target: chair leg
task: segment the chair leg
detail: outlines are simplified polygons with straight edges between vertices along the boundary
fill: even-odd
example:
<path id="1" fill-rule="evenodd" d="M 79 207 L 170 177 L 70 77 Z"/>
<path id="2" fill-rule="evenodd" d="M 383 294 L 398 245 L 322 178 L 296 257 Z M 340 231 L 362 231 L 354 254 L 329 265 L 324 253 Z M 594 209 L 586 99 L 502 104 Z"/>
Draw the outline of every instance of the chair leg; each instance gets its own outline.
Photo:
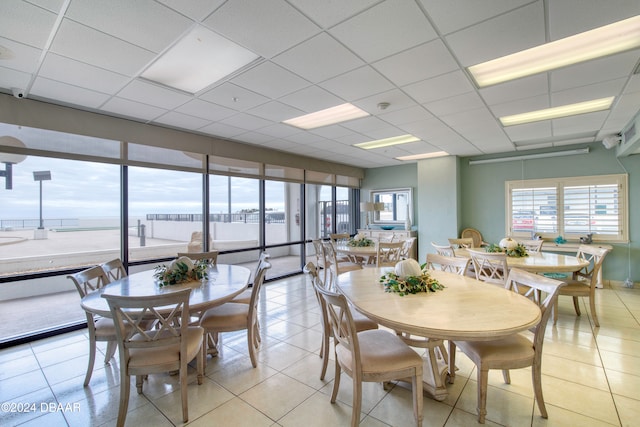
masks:
<path id="1" fill-rule="evenodd" d="M 358 379 L 352 377 L 353 386 L 352 419 L 351 426 L 356 427 L 359 425 L 360 415 L 362 403 L 362 382 Z"/>
<path id="2" fill-rule="evenodd" d="M 330 346 L 329 335 L 326 330 L 323 333 L 323 340 L 320 353 L 320 357 L 322 357 L 323 361 L 320 377 L 320 380 L 324 380 L 326 374 L 327 366 L 328 368 L 329 354 Z"/>
<path id="3" fill-rule="evenodd" d="M 552 307 L 553 313 L 553 324 L 555 325 L 557 324 L 559 307 L 558 300 L 556 300 Z"/>
<path id="4" fill-rule="evenodd" d="M 576 313 L 579 317 L 581 314 L 581 312 L 579 306 L 579 301 L 578 297 L 574 296 L 573 299 L 574 308 L 576 312 Z"/>
<path id="5" fill-rule="evenodd" d="M 188 401 L 187 388 L 188 384 L 187 379 L 187 361 L 181 361 L 181 365 L 179 374 L 180 378 L 181 398 L 182 404 L 183 422 L 188 422 Z"/>
<path id="6" fill-rule="evenodd" d="M 449 353 L 448 364 L 449 384 L 453 384 L 454 383 L 455 375 L 455 365 L 456 351 L 456 347 L 455 343 L 451 340 L 449 340 L 449 350 L 448 355 Z"/>
<path id="7" fill-rule="evenodd" d="M 488 385 L 488 370 L 481 369 L 478 365 L 476 368 L 478 370 L 477 377 L 477 396 L 478 400 L 477 404 L 478 420 L 479 423 L 483 424 L 485 423 L 486 409 L 487 389 Z"/>
<path id="8" fill-rule="evenodd" d="M 333 388 L 330 402 L 335 403 L 337 396 L 340 383 L 341 372 L 341 368 L 338 361 L 336 356 L 335 367 L 334 384 Z"/>
<path id="9" fill-rule="evenodd" d="M 94 366 L 96 350 L 96 346 L 95 331 L 93 330 L 89 330 L 89 341 L 90 349 L 89 358 L 87 370 L 85 377 L 84 384 L 85 388 L 88 385 L 91 378 Z"/>
<path id="10" fill-rule="evenodd" d="M 598 318 L 596 312 L 595 299 L 592 295 L 592 297 L 589 297 L 589 301 L 590 309 L 593 320 L 596 327 L 600 326 Z"/>
<path id="11" fill-rule="evenodd" d="M 248 349 L 252 365 L 255 369 L 257 366 L 257 361 L 255 351 L 256 353 L 255 342 L 255 327 L 251 324 L 247 329 L 247 337 Z"/>
<path id="12" fill-rule="evenodd" d="M 541 413 L 542 418 L 548 418 L 546 407 L 544 401 L 542 388 L 541 381 L 541 366 L 534 364 L 532 367 L 532 379 L 534 391 L 535 399 Z"/>
<path id="13" fill-rule="evenodd" d="M 105 360 L 104 363 L 107 364 L 109 363 L 111 359 L 114 355 L 117 348 L 117 344 L 116 341 L 110 340 L 107 344 L 107 348 L 105 356 Z"/>
<path id="14" fill-rule="evenodd" d="M 511 383 L 510 378 L 510 374 L 509 370 L 505 370 L 507 369 L 503 370 L 502 369 L 503 377 L 505 384 L 509 384 Z"/>
<path id="15" fill-rule="evenodd" d="M 198 352 L 196 356 L 197 370 L 197 382 L 200 386 L 203 382 L 204 366 L 204 362 L 206 358 L 206 354 L 204 350 L 202 349 Z"/>
<path id="16" fill-rule="evenodd" d="M 143 384 L 144 375 L 136 375 L 136 384 L 137 392 L 138 394 L 142 394 Z"/>
<path id="17" fill-rule="evenodd" d="M 126 416 L 128 409 L 128 404 L 130 392 L 130 377 L 126 373 L 126 366 L 121 366 L 120 390 L 119 411 L 118 409 L 117 427 L 123 427 L 125 423 Z"/>
<path id="18" fill-rule="evenodd" d="M 422 426 L 423 416 L 423 379 L 422 370 L 418 369 L 415 376 L 412 379 L 413 401 L 414 416 L 416 420 L 417 427 Z"/>

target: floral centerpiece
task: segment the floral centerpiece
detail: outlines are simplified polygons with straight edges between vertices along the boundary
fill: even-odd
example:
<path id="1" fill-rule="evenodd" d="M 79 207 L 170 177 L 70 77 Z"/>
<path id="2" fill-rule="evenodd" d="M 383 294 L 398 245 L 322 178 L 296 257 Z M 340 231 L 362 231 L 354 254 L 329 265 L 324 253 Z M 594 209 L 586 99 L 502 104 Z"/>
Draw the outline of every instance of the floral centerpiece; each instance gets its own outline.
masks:
<path id="1" fill-rule="evenodd" d="M 409 259 L 398 262 L 396 265 L 394 271 L 390 271 L 381 276 L 380 281 L 383 285 L 386 292 L 392 292 L 397 293 L 401 296 L 409 294 L 415 294 L 419 292 L 434 292 L 446 288 L 441 283 L 431 276 L 426 268 L 426 264 L 421 265 L 413 259 Z"/>
<path id="2" fill-rule="evenodd" d="M 523 245 L 519 243 L 515 240 L 507 237 L 501 240 L 499 244 L 491 244 L 486 248 L 486 252 L 493 253 L 505 252 L 507 256 L 514 257 L 524 257 L 528 256 L 526 249 Z"/>
<path id="3" fill-rule="evenodd" d="M 158 280 L 159 286 L 168 286 L 182 283 L 190 281 L 197 281 L 205 279 L 208 279 L 207 271 L 209 264 L 207 260 L 198 260 L 195 264 L 187 257 L 181 257 L 169 263 L 169 266 L 163 265 L 157 266 L 155 269 L 154 277 Z"/>
<path id="4" fill-rule="evenodd" d="M 374 246 L 375 244 L 371 239 L 367 238 L 365 234 L 358 233 L 352 238 L 347 242 L 347 245 L 353 247 L 363 247 Z"/>

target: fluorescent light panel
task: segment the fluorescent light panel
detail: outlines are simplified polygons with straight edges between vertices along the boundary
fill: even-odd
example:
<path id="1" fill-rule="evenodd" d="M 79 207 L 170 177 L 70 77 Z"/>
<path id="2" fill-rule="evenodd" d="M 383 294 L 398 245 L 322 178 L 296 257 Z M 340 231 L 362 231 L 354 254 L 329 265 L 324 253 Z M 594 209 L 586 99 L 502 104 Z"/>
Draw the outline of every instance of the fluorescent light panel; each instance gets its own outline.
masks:
<path id="1" fill-rule="evenodd" d="M 409 134 L 404 135 L 371 141 L 366 142 L 362 143 L 354 144 L 354 146 L 364 149 L 372 149 L 401 144 L 418 141 L 421 139 Z"/>
<path id="2" fill-rule="evenodd" d="M 558 118 L 599 111 L 609 109 L 615 97 L 608 97 L 579 103 L 539 110 L 513 115 L 500 117 L 500 120 L 503 126 L 510 126 Z"/>
<path id="3" fill-rule="evenodd" d="M 640 47 L 640 15 L 572 36 L 499 58 L 469 67 L 468 69 L 479 87 L 483 87 L 559 68 Z"/>
<path id="4" fill-rule="evenodd" d="M 468 165 L 477 165 L 484 164 L 505 162 L 521 160 L 526 160 L 546 158 L 566 156 L 572 155 L 585 154 L 589 153 L 589 147 L 571 150 L 532 154 L 526 155 L 507 157 L 479 160 L 470 160 Z"/>
<path id="5" fill-rule="evenodd" d="M 283 121 L 283 123 L 296 127 L 307 130 L 329 125 L 339 123 L 358 118 L 369 116 L 369 113 L 349 103 L 345 103 L 340 105 L 315 112 Z"/>
<path id="6" fill-rule="evenodd" d="M 191 93 L 196 93 L 247 65 L 259 58 L 256 54 L 203 27 L 198 26 L 193 29 L 178 42 L 158 58 L 141 76 L 150 80 Z"/>
<path id="7" fill-rule="evenodd" d="M 405 156 L 395 157 L 395 159 L 403 161 L 417 160 L 431 158 L 442 157 L 447 156 L 450 154 L 449 153 L 442 151 L 438 151 L 440 152 L 435 152 L 418 154 Z"/>

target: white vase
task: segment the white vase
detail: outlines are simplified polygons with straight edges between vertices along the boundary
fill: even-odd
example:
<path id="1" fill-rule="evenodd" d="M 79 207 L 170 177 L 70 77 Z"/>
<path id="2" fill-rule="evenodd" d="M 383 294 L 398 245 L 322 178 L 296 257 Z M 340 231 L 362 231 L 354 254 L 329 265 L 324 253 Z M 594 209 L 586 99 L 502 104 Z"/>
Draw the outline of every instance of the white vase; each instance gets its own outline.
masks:
<path id="1" fill-rule="evenodd" d="M 409 207 L 409 205 L 407 205 L 407 212 L 405 224 L 405 230 L 410 231 L 412 227 L 411 217 Z"/>

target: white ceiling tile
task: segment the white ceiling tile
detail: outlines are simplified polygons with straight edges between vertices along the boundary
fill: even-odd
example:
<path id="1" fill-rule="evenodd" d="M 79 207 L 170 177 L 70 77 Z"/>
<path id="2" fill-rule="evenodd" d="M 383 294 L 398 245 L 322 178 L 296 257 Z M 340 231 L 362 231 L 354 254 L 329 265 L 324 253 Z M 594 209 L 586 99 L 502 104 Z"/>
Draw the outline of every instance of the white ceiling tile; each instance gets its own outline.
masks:
<path id="1" fill-rule="evenodd" d="M 249 114 L 241 113 L 222 120 L 219 122 L 226 125 L 232 126 L 250 131 L 254 130 L 268 126 L 273 124 L 269 121 Z"/>
<path id="2" fill-rule="evenodd" d="M 295 92 L 278 99 L 282 102 L 292 106 L 307 113 L 318 111 L 344 103 L 344 100 L 317 86 L 310 86 Z"/>
<path id="3" fill-rule="evenodd" d="M 542 95 L 528 98 L 519 99 L 509 102 L 490 106 L 490 109 L 497 118 L 509 115 L 517 114 L 549 108 L 551 107 L 549 95 Z"/>
<path id="4" fill-rule="evenodd" d="M 200 118 L 180 113 L 174 112 L 169 112 L 153 120 L 155 123 L 160 123 L 178 128 L 196 130 L 210 123 L 210 121 Z"/>
<path id="5" fill-rule="evenodd" d="M 109 98 L 105 94 L 90 90 L 69 85 L 40 77 L 38 77 L 31 88 L 30 93 L 30 97 L 35 98 L 53 99 L 58 100 L 64 103 L 79 105 L 90 108 L 96 108 L 103 104 Z"/>
<path id="6" fill-rule="evenodd" d="M 458 69 L 458 65 L 446 47 L 441 40 L 435 40 L 386 58 L 377 62 L 373 63 L 373 67 L 397 85 L 402 86 L 436 76 L 454 71 Z"/>
<path id="7" fill-rule="evenodd" d="M 185 15 L 194 20 L 199 21 L 207 17 L 212 12 L 225 2 L 225 0 L 191 0 L 187 1 L 181 0 L 157 0 L 161 3 Z"/>
<path id="8" fill-rule="evenodd" d="M 15 70 L 30 73 L 36 73 L 42 50 L 23 44 L 17 43 L 8 39 L 0 38 L 0 45 L 8 49 L 12 52 L 12 57 L 0 60 L 0 66 L 6 67 Z"/>
<path id="9" fill-rule="evenodd" d="M 405 86 L 403 89 L 408 95 L 414 98 L 417 102 L 422 104 L 434 101 L 469 92 L 474 90 L 468 79 L 461 70 L 450 73 Z"/>
<path id="10" fill-rule="evenodd" d="M 539 45 L 545 43 L 545 20 L 542 2 L 536 2 L 508 13 L 483 22 L 450 35 L 446 39 L 461 64 L 466 67 Z M 517 34 L 517 37 L 508 37 L 507 34 Z"/>
<path id="11" fill-rule="evenodd" d="M 613 2 L 590 1 L 586 6 L 582 0 L 565 0 L 561 1 L 549 2 L 548 6 L 549 10 L 549 31 L 552 41 L 625 19 L 631 16 L 640 14 L 640 3 L 636 0 L 617 0 Z"/>
<path id="12" fill-rule="evenodd" d="M 185 94 L 139 80 L 135 80 L 130 83 L 118 93 L 119 97 L 142 102 L 162 108 L 169 109 L 175 108 L 189 101 L 191 97 Z"/>
<path id="13" fill-rule="evenodd" d="M 278 98 L 300 89 L 309 85 L 309 82 L 289 71 L 271 62 L 265 62 L 233 78 L 230 82 L 252 91 L 270 98 Z"/>
<path id="14" fill-rule="evenodd" d="M 130 78 L 122 75 L 64 57 L 52 53 L 47 55 L 40 69 L 40 74 L 44 77 L 80 87 L 88 88 L 109 94 L 114 94 L 125 86 L 129 82 Z"/>
<path id="15" fill-rule="evenodd" d="M 385 112 L 390 112 L 416 106 L 416 102 L 408 96 L 402 90 L 394 89 L 381 93 L 380 93 L 354 101 L 353 104 L 367 112 L 374 115 L 381 114 Z M 385 108 L 381 108 L 378 106 L 381 102 L 390 104 Z"/>
<path id="16" fill-rule="evenodd" d="M 263 134 L 255 132 L 249 132 L 238 135 L 235 138 L 248 143 L 259 145 L 264 145 L 273 140 L 274 137 Z"/>
<path id="17" fill-rule="evenodd" d="M 262 0 L 257 2 L 230 0 L 203 22 L 215 31 L 233 40 L 263 57 L 269 58 L 295 45 L 317 33 L 320 29 L 313 23 L 289 4 L 280 0 Z"/>
<path id="18" fill-rule="evenodd" d="M 201 95 L 200 98 L 207 101 L 230 108 L 237 111 L 244 111 L 261 104 L 268 102 L 269 98 L 263 96 L 251 91 L 230 83 L 224 83 Z"/>
<path id="19" fill-rule="evenodd" d="M 276 123 L 269 126 L 264 127 L 260 128 L 259 132 L 266 135 L 270 136 L 274 138 L 282 138 L 287 137 L 291 135 L 301 133 L 300 130 L 291 126 L 280 123 Z"/>
<path id="20" fill-rule="evenodd" d="M 153 119 L 165 113 L 167 110 L 130 100 L 116 97 L 108 100 L 100 109 L 120 116 L 125 116 L 136 117 L 141 120 L 148 121 Z"/>
<path id="21" fill-rule="evenodd" d="M 6 88 L 18 88 L 22 90 L 27 87 L 31 79 L 31 74 L 26 73 L 21 71 L 13 70 L 8 68 L 0 67 L 0 79 Z M 7 90 L 8 93 L 11 89 Z"/>
<path id="22" fill-rule="evenodd" d="M 424 121 L 432 119 L 434 116 L 423 107 L 417 105 L 408 108 L 393 110 L 389 111 L 385 110 L 381 113 L 377 115 L 378 118 L 396 126 L 418 121 Z"/>
<path id="23" fill-rule="evenodd" d="M 176 111 L 185 114 L 213 121 L 220 120 L 231 116 L 237 113 L 236 111 L 216 104 L 198 99 L 194 99 L 176 108 Z"/>
<path id="24" fill-rule="evenodd" d="M 442 34 L 448 34 L 454 31 L 467 27 L 505 12 L 519 7 L 530 2 L 532 0 L 493 0 L 489 2 L 479 2 L 475 0 L 448 0 L 444 2 L 440 0 L 419 0 L 424 7 L 428 15 L 436 22 L 436 26 Z"/>
<path id="25" fill-rule="evenodd" d="M 381 138 L 400 135 L 398 128 L 388 124 L 388 123 L 373 116 L 369 116 L 342 123 L 342 126 L 346 128 L 369 136 L 372 132 L 377 131 L 382 129 L 387 130 L 387 135 L 379 138 Z"/>
<path id="26" fill-rule="evenodd" d="M 279 122 L 305 114 L 304 112 L 290 106 L 277 101 L 272 101 L 248 110 L 247 113 L 272 121 Z"/>
<path id="27" fill-rule="evenodd" d="M 66 15 L 75 21 L 143 48 L 158 53 L 165 49 L 191 26 L 193 21 L 178 13 L 152 0 L 121 0 L 95 1 L 71 1 Z"/>
<path id="28" fill-rule="evenodd" d="M 298 132 L 285 136 L 284 139 L 299 144 L 310 145 L 314 144 L 318 144 L 326 139 L 325 137 L 308 132 Z"/>
<path id="29" fill-rule="evenodd" d="M 635 50 L 579 64 L 553 71 L 550 78 L 552 91 L 556 92 L 560 90 L 594 84 L 619 78 L 626 80 L 629 75 L 637 64 L 640 57 L 640 49 Z"/>
<path id="30" fill-rule="evenodd" d="M 582 87 L 576 87 L 558 92 L 552 93 L 552 106 L 557 106 L 569 104 L 596 99 L 613 96 L 616 96 L 621 93 L 627 81 L 627 78 L 618 79 Z"/>
<path id="31" fill-rule="evenodd" d="M 380 0 L 351 0 L 347 1 L 341 0 L 326 0 L 322 1 L 312 0 L 289 0 L 289 2 L 300 10 L 313 21 L 323 28 L 328 28 L 362 11 L 378 2 Z"/>
<path id="32" fill-rule="evenodd" d="M 322 33 L 298 45 L 275 57 L 273 61 L 291 70 L 311 82 L 316 83 L 329 79 L 364 65 L 364 62 L 326 33 Z"/>
<path id="33" fill-rule="evenodd" d="M 328 80 L 318 84 L 322 87 L 342 98 L 346 100 L 359 99 L 363 97 L 389 90 L 394 87 L 390 82 L 371 67 L 365 66 Z"/>
<path id="34" fill-rule="evenodd" d="M 342 126 L 341 125 L 349 122 L 345 122 L 340 125 L 330 125 L 310 130 L 309 132 L 326 138 L 333 139 L 345 136 L 354 132 Z"/>
<path id="35" fill-rule="evenodd" d="M 413 2 L 402 0 L 388 0 L 377 5 L 329 30 L 330 33 L 358 55 L 368 62 L 372 62 L 405 50 L 436 38 L 436 34 L 428 20 L 418 6 Z M 389 19 L 392 15 L 395 19 Z"/>
<path id="36" fill-rule="evenodd" d="M 206 126 L 198 130 L 199 131 L 223 138 L 232 138 L 236 136 L 241 134 L 246 133 L 246 129 L 239 128 L 218 122 Z"/>
<path id="37" fill-rule="evenodd" d="M 488 105 L 492 105 L 504 103 L 522 98 L 527 98 L 547 94 L 549 90 L 549 85 L 547 72 L 540 74 L 480 89 L 479 93 Z"/>
<path id="38" fill-rule="evenodd" d="M 542 122 L 538 122 L 506 127 L 504 129 L 505 133 L 514 141 L 524 141 L 539 140 L 551 137 L 552 136 L 551 121 L 544 121 Z"/>
<path id="39" fill-rule="evenodd" d="M 552 120 L 552 129 L 554 136 L 561 135 L 580 133 L 591 131 L 596 132 L 603 124 L 608 114 L 608 111 L 602 111 L 600 112 L 596 112 L 558 119 Z"/>
<path id="40" fill-rule="evenodd" d="M 152 52 L 69 20 L 64 19 L 51 45 L 51 51 L 70 58 L 129 76 L 134 76 L 146 66 L 155 56 Z"/>
<path id="41" fill-rule="evenodd" d="M 480 108 L 485 105 L 479 95 L 475 92 L 470 92 L 463 94 L 425 104 L 424 105 L 431 113 L 437 116 L 444 115 Z"/>
<path id="42" fill-rule="evenodd" d="M 56 14 L 33 5 L 26 2 L 10 1 L 3 1 L 1 6 L 0 21 L 0 37 L 14 40 L 18 40 L 22 43 L 38 48 L 44 48 L 50 34 L 57 18 Z"/>

